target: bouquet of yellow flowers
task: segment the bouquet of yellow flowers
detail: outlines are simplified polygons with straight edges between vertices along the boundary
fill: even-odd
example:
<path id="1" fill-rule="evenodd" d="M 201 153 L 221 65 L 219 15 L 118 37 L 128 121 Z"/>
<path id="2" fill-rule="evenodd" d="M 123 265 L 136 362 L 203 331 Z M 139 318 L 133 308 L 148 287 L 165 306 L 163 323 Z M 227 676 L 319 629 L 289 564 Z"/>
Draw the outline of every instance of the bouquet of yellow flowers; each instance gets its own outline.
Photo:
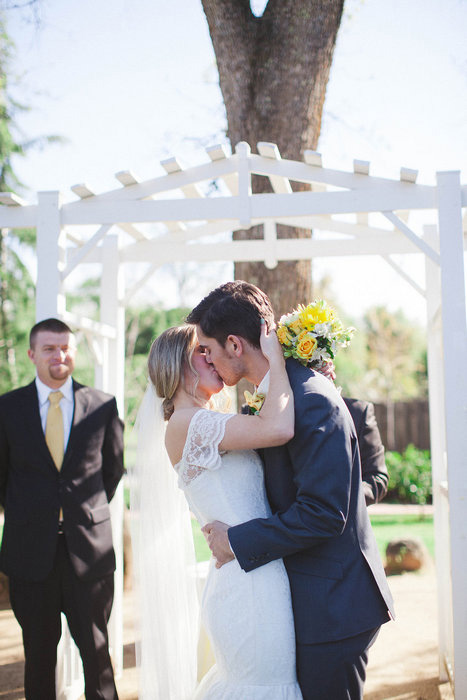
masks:
<path id="1" fill-rule="evenodd" d="M 345 347 L 349 344 L 355 329 L 351 327 L 345 329 L 342 323 L 337 317 L 334 310 L 323 300 L 317 300 L 305 306 L 301 305 L 292 312 L 281 317 L 277 330 L 277 336 L 282 346 L 285 358 L 293 357 L 304 365 L 318 370 L 322 369 L 333 360 L 338 349 Z"/>

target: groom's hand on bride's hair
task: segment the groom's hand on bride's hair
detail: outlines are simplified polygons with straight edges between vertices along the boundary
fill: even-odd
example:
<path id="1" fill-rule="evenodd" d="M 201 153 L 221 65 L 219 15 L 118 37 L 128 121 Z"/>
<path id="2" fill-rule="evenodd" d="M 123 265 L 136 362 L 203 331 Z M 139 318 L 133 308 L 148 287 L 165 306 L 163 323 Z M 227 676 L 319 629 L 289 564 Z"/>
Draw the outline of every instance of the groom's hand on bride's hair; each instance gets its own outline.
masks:
<path id="1" fill-rule="evenodd" d="M 235 558 L 230 545 L 227 533 L 230 526 L 217 520 L 201 528 L 216 561 L 216 568 L 219 568 Z"/>

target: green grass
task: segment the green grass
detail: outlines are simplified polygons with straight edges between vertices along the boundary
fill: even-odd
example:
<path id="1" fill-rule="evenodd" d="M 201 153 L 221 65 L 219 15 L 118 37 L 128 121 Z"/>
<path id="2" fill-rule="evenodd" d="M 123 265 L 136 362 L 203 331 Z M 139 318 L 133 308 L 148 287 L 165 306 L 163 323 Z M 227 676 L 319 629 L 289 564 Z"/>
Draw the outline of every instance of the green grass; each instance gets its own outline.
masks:
<path id="1" fill-rule="evenodd" d="M 407 515 L 386 515 L 372 516 L 370 507 L 370 518 L 377 543 L 381 555 L 384 560 L 386 546 L 388 542 L 395 539 L 408 538 L 417 538 L 422 540 L 426 546 L 432 558 L 434 558 L 434 539 L 433 516 Z"/>
<path id="2" fill-rule="evenodd" d="M 405 515 L 386 515 L 372 516 L 370 511 L 370 518 L 375 536 L 381 556 L 384 560 L 386 547 L 389 541 L 396 539 L 407 538 L 419 538 L 424 542 L 431 556 L 434 557 L 434 543 L 433 520 L 433 516 Z M 210 558 L 210 552 L 205 539 L 201 531 L 197 522 L 193 519 L 192 523 L 196 554 L 198 561 L 204 561 Z"/>

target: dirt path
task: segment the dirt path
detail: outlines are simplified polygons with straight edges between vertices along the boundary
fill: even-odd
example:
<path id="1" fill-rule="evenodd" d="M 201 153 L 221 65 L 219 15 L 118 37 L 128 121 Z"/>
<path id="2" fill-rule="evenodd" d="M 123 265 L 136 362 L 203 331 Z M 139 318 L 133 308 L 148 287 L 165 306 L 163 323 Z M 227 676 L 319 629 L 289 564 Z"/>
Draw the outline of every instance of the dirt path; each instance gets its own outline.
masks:
<path id="1" fill-rule="evenodd" d="M 436 599 L 436 583 L 434 569 L 419 574 L 409 573 L 389 578 L 396 605 L 397 621 L 384 625 L 370 654 L 365 695 L 365 700 L 453 700 L 454 696 L 448 683 L 439 684 L 438 674 Z M 19 628 L 10 610 L 0 610 L 0 700 L 23 700 L 22 678 L 24 669 L 21 639 Z M 117 683 L 120 700 L 137 700 L 137 678 L 134 653 L 134 634 L 132 626 L 132 593 L 126 593 L 124 599 L 124 671 Z"/>

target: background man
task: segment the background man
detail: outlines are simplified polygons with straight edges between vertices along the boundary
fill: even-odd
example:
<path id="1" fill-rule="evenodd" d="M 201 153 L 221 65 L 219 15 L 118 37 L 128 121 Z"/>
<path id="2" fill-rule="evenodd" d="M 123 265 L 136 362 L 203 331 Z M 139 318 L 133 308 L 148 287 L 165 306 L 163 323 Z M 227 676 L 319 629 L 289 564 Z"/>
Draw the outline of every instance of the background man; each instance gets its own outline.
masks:
<path id="1" fill-rule="evenodd" d="M 31 329 L 29 356 L 36 367 L 37 378 L 30 384 L 0 397 L 0 502 L 5 508 L 4 531 L 0 554 L 0 569 L 9 576 L 11 606 L 22 629 L 25 658 L 25 695 L 28 700 L 50 700 L 55 697 L 55 673 L 57 646 L 61 633 L 61 611 L 66 615 L 71 634 L 77 645 L 83 662 L 86 700 L 116 699 L 117 695 L 108 648 L 107 624 L 112 608 L 115 561 L 112 539 L 109 504 L 123 473 L 123 425 L 118 416 L 115 399 L 111 396 L 77 383 L 71 378 L 75 362 L 76 345 L 72 330 L 62 321 L 52 318 L 40 322 Z"/>
<path id="2" fill-rule="evenodd" d="M 380 502 L 386 496 L 388 483 L 388 473 L 385 461 L 384 449 L 376 420 L 373 403 L 352 398 L 342 397 L 352 417 L 356 431 L 360 453 L 363 489 L 367 506 Z"/>
<path id="3" fill-rule="evenodd" d="M 384 448 L 377 423 L 373 404 L 366 401 L 342 396 L 344 401 L 351 415 L 355 426 L 360 454 L 362 481 L 366 504 L 367 506 L 377 503 L 383 499 L 387 493 L 388 482 L 389 478 L 384 453 Z M 324 368 L 319 371 L 331 381 L 335 382 L 336 378 L 334 362 L 328 362 Z"/>

